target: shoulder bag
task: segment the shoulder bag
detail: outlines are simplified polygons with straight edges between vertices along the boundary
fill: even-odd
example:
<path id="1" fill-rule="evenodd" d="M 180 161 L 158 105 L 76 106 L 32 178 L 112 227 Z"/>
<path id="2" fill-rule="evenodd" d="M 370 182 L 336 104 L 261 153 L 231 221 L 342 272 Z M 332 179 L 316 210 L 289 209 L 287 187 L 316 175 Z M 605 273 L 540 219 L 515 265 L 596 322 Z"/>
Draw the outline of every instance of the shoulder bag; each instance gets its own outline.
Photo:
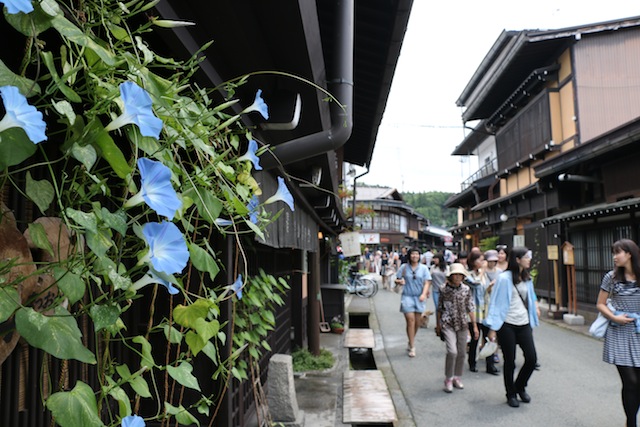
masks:
<path id="1" fill-rule="evenodd" d="M 603 338 L 609 325 L 610 321 L 603 314 L 599 312 L 597 317 L 595 321 L 591 325 L 589 329 L 589 333 L 594 337 L 599 338 Z M 614 287 L 614 283 L 611 283 L 611 287 L 609 293 L 606 303 L 609 309 L 613 312 L 615 309 L 611 303 L 611 295 Z"/>

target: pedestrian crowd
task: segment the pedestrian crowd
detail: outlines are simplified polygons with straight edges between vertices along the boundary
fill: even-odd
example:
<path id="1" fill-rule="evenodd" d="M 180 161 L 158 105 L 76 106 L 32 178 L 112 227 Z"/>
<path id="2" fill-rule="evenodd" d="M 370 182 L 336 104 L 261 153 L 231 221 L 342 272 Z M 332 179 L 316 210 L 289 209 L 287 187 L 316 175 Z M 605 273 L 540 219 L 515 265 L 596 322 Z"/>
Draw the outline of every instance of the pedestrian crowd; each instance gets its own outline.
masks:
<path id="1" fill-rule="evenodd" d="M 455 254 L 449 249 L 434 253 L 430 248 L 422 252 L 416 248 L 401 248 L 400 252 L 390 252 L 385 248 L 370 252 L 369 248 L 365 249 L 364 259 L 366 271 L 382 275 L 384 289 L 401 292 L 400 312 L 405 316 L 408 357 L 416 357 L 415 341 L 418 330 L 432 312 L 426 310 L 426 299 L 433 297 L 436 321 L 435 332 L 445 344 L 446 352 L 444 363 L 444 390 L 447 394 L 464 387 L 462 380 L 466 360 L 470 372 L 479 372 L 479 360 L 488 374 L 500 375 L 498 350 L 502 352 L 502 374 L 507 405 L 516 408 L 533 400 L 527 391 L 527 386 L 535 370 L 539 369 L 533 330 L 539 324 L 540 312 L 530 271 L 532 252 L 525 247 L 509 247 L 502 244 L 484 252 L 477 248 Z M 604 275 L 595 307 L 608 322 L 603 342 L 603 361 L 616 366 L 622 385 L 622 404 L 627 420 L 626 427 L 637 427 L 637 414 L 640 407 L 640 287 L 637 282 L 640 275 L 640 249 L 634 241 L 622 238 L 612 245 L 613 269 Z M 519 348 L 524 359 L 516 373 L 516 359 Z"/>
<path id="2" fill-rule="evenodd" d="M 401 248 L 399 252 L 389 252 L 385 247 L 372 252 L 366 247 L 364 257 L 364 267 L 367 271 L 382 275 L 383 288 L 401 293 L 400 312 L 404 315 L 407 338 L 407 356 L 416 357 L 415 339 L 424 318 L 432 314 L 426 310 L 426 301 L 432 294 L 435 308 L 436 333 L 445 344 L 446 350 L 444 365 L 444 391 L 451 394 L 454 389 L 464 389 L 462 378 L 466 359 L 469 371 L 478 372 L 477 360 L 483 359 L 487 374 L 500 375 L 498 348 L 499 342 L 504 358 L 503 376 L 507 402 L 511 407 L 518 407 L 520 402 L 530 403 L 531 398 L 525 390 L 533 371 L 538 367 L 532 330 L 538 323 L 539 311 L 529 271 L 532 253 L 525 248 L 514 248 L 510 252 L 504 244 L 483 253 L 479 248 L 474 248 L 469 252 L 462 251 L 456 254 L 449 249 L 436 253 L 429 249 L 422 252 L 417 248 Z M 515 375 L 516 347 L 521 347 L 526 360 L 519 372 Z"/>

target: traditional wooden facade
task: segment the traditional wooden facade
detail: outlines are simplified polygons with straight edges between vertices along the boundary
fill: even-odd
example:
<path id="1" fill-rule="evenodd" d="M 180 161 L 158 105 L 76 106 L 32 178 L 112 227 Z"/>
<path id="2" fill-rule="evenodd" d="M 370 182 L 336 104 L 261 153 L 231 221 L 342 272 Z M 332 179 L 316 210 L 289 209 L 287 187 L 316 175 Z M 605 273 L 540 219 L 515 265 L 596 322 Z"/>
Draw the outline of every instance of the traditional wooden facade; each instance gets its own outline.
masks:
<path id="1" fill-rule="evenodd" d="M 476 127 L 454 151 L 453 155 L 477 155 L 481 169 L 463 184 L 462 191 L 449 199 L 448 205 L 460 209 L 460 224 L 452 229 L 457 234 L 472 232 L 474 241 L 490 236 L 500 236 L 500 242 L 512 246 L 515 238 L 534 250 L 534 265 L 541 272 L 536 286 L 540 296 L 561 299 L 553 292 L 551 264 L 547 258 L 547 246 L 561 247 L 567 241 L 574 246 L 578 307 L 592 311 L 602 276 L 612 266 L 610 246 L 618 238 L 638 239 L 637 209 L 640 193 L 634 161 L 640 154 L 637 142 L 640 137 L 640 66 L 640 17 L 618 20 L 547 31 L 534 30 L 506 31 L 501 34 L 458 99 L 458 105 L 465 108 L 462 117 L 464 122 L 477 121 Z M 566 302 L 566 268 L 560 257 L 560 271 L 563 296 L 561 301 Z"/>
<path id="2" fill-rule="evenodd" d="M 355 200 L 356 206 L 355 225 L 361 234 L 361 243 L 366 245 L 373 249 L 385 247 L 389 250 L 399 251 L 401 247 L 408 247 L 415 246 L 422 248 L 428 246 L 434 249 L 443 250 L 446 242 L 451 244 L 452 235 L 446 230 L 431 226 L 429 220 L 409 205 L 405 203 L 397 189 L 382 187 L 371 187 L 363 185 L 358 185 L 354 199 L 348 201 L 351 206 Z M 359 214 L 358 208 L 365 208 L 366 214 Z"/>

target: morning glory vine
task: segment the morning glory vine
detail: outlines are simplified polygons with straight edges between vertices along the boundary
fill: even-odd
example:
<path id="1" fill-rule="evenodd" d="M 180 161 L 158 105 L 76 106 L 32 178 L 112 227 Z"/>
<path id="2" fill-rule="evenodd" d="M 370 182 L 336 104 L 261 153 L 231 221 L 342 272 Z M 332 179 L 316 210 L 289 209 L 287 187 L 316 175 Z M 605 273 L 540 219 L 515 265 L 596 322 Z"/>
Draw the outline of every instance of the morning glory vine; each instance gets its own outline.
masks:
<path id="1" fill-rule="evenodd" d="M 60 388 L 61 377 L 40 386 L 45 406 L 60 427 L 75 427 L 80 425 L 140 427 L 151 421 L 187 425 L 197 424 L 197 414 L 213 414 L 222 397 L 203 393 L 193 370 L 193 359 L 202 353 L 212 365 L 215 379 L 226 385 L 231 377 L 241 381 L 248 379 L 247 352 L 254 363 L 262 350 L 269 350 L 264 336 L 274 327 L 273 307 L 285 303 L 280 296 L 287 288 L 286 280 L 261 272 L 256 276 L 249 275 L 244 261 L 225 265 L 213 243 L 218 236 L 234 238 L 239 254 L 245 254 L 245 233 L 260 236 L 275 216 L 264 205 L 282 202 L 293 212 L 294 202 L 285 177 L 278 177 L 278 190 L 265 198 L 252 172 L 261 170 L 259 143 L 241 119 L 244 114 L 255 120 L 269 120 L 269 100 L 258 87 L 253 102 L 235 115 L 230 108 L 240 101 L 233 96 L 238 85 L 252 84 L 249 75 L 225 83 L 229 96 L 216 105 L 217 93 L 194 86 L 192 78 L 201 58 L 197 55 L 185 61 L 157 55 L 147 37 L 157 27 L 173 27 L 191 24 L 148 17 L 155 2 L 147 0 L 86 2 L 63 0 L 3 0 L 6 23 L 23 35 L 24 57 L 4 62 L 4 55 L 19 55 L 14 48 L 1 52 L 0 93 L 6 114 L 0 121 L 0 171 L 7 186 L 33 204 L 34 218 L 19 218 L 28 229 L 33 252 L 42 252 L 42 259 L 29 261 L 38 280 L 51 284 L 29 299 L 17 301 L 18 289 L 28 277 L 0 283 L 0 319 L 16 319 L 16 332 L 29 344 L 53 358 L 92 365 L 90 381 L 79 379 L 71 389 Z M 131 307 L 154 314 L 160 300 L 168 307 L 161 317 L 150 315 L 144 333 L 132 335 Z M 159 384 L 191 390 L 202 397 L 193 406 L 165 395 Z M 32 301 L 55 289 L 56 293 L 46 311 L 35 310 Z M 231 303 L 232 319 L 220 319 L 221 305 Z M 59 227 L 52 231 L 36 221 L 40 216 Z M 144 413 L 140 401 L 155 402 L 154 410 Z M 136 354 L 131 363 L 112 348 Z M 238 278 L 230 284 L 222 278 L 221 270 Z M 3 261 L 0 270 L 11 271 L 15 263 Z M 22 63 L 20 70 L 8 68 L 7 63 Z M 64 235 L 69 250 L 60 255 Z"/>

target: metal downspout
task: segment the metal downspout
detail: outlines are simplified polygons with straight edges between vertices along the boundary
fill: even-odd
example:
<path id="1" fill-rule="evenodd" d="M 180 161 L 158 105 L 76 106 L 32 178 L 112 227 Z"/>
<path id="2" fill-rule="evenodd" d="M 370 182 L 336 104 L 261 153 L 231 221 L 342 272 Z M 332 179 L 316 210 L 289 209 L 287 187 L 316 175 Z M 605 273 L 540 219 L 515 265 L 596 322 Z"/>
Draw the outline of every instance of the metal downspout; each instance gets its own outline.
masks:
<path id="1" fill-rule="evenodd" d="M 280 164 L 285 165 L 335 150 L 343 146 L 350 137 L 353 129 L 354 70 L 355 0 L 336 0 L 336 24 L 337 32 L 336 36 L 334 65 L 328 84 L 328 90 L 339 102 L 332 101 L 330 105 L 330 113 L 331 125 L 330 129 L 302 137 L 274 146 L 272 150 L 272 156 L 264 156 L 261 160 L 263 168 L 271 169 Z"/>
<path id="2" fill-rule="evenodd" d="M 355 230 L 356 210 L 356 194 L 357 190 L 356 183 L 357 179 L 369 173 L 369 168 L 367 168 L 367 170 L 361 174 L 354 177 L 353 186 L 353 191 L 352 212 L 352 226 Z"/>

